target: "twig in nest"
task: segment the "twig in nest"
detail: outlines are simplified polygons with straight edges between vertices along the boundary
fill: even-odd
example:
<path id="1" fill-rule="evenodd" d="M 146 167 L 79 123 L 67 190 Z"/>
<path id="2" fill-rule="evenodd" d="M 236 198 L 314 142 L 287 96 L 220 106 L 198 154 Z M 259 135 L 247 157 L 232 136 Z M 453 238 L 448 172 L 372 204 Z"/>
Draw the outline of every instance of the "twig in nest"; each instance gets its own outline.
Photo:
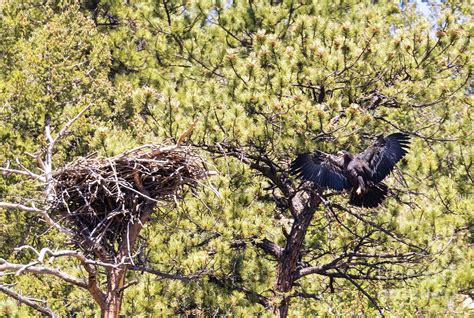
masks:
<path id="1" fill-rule="evenodd" d="M 53 173 L 53 185 L 55 196 L 50 208 L 53 216 L 59 216 L 65 220 L 68 225 L 74 227 L 77 231 L 76 239 L 78 242 L 89 241 L 113 248 L 121 243 L 123 239 L 127 237 L 128 225 L 140 222 L 142 214 L 153 209 L 157 202 L 171 202 L 182 196 L 182 186 L 187 185 L 193 186 L 197 184 L 197 180 L 205 178 L 207 174 L 202 159 L 192 152 L 190 147 L 169 146 L 160 148 L 152 145 L 148 145 L 131 150 L 112 158 L 80 158 Z"/>

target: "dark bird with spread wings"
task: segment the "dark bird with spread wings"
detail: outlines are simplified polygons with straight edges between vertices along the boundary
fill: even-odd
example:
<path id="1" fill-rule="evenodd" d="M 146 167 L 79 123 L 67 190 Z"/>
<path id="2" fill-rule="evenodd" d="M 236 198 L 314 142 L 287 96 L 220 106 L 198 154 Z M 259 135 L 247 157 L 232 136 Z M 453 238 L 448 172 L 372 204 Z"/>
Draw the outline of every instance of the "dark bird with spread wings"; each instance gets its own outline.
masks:
<path id="1" fill-rule="evenodd" d="M 384 199 L 388 192 L 388 187 L 382 181 L 393 169 L 398 161 L 399 161 L 407 154 L 409 146 L 410 138 L 407 134 L 401 133 L 395 133 L 386 137 L 379 135 L 375 143 L 364 151 L 354 155 L 346 151 L 342 151 L 338 152 L 338 156 L 317 151 L 313 153 L 306 153 L 298 155 L 291 165 L 291 172 L 299 176 L 304 180 L 311 181 L 321 188 L 325 189 L 329 188 L 338 191 L 351 190 L 349 203 L 355 206 L 372 208 L 378 206 Z"/>

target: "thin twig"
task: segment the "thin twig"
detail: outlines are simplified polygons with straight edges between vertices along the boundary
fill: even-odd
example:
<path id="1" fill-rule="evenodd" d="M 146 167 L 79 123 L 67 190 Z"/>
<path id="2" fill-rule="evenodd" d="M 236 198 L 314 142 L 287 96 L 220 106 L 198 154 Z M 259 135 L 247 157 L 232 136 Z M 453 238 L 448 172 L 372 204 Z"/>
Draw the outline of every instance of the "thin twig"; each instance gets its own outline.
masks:
<path id="1" fill-rule="evenodd" d="M 360 284 L 359 284 L 348 275 L 347 275 L 339 270 L 340 269 L 336 269 L 336 270 L 348 279 L 359 291 L 363 293 L 376 308 L 383 318 L 384 315 L 383 310 L 378 304 L 376 300 L 362 288 Z"/>
<path id="2" fill-rule="evenodd" d="M 93 102 L 91 102 L 74 117 L 66 123 L 55 138 L 51 142 L 53 146 L 60 140 L 75 121 L 76 122 L 87 110 L 91 109 L 90 108 L 93 104 Z"/>

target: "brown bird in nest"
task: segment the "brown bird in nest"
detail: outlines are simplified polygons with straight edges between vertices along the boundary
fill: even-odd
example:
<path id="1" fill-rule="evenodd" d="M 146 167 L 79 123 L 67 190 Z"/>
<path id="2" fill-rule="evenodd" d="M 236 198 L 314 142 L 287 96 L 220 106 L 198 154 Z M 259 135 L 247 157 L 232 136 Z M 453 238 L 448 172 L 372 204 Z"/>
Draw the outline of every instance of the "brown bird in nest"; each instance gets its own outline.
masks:
<path id="1" fill-rule="evenodd" d="M 194 129 L 198 121 L 197 118 L 180 136 L 177 141 L 176 145 L 179 146 L 189 137 L 190 137 L 193 132 Z"/>

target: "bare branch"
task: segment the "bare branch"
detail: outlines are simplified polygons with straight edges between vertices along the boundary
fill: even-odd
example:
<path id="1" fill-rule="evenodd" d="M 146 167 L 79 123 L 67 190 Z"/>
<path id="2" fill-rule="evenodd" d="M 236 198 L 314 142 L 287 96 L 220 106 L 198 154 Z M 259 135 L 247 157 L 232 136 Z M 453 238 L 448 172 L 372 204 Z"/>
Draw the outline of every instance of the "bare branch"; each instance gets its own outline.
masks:
<path id="1" fill-rule="evenodd" d="M 312 299 L 317 300 L 321 300 L 321 296 L 318 295 L 313 293 L 308 293 L 301 291 L 302 292 L 297 291 L 291 295 L 291 297 L 300 298 Z"/>
<path id="2" fill-rule="evenodd" d="M 46 193 L 46 200 L 48 203 L 53 201 L 54 195 L 53 191 L 52 176 L 52 160 L 54 144 L 54 141 L 51 135 L 50 118 L 46 116 L 45 121 L 45 134 L 46 138 L 49 142 L 48 146 L 46 149 L 44 164 L 44 171 L 46 187 L 45 191 Z"/>
<path id="3" fill-rule="evenodd" d="M 33 173 L 29 170 L 24 170 L 12 169 L 8 168 L 0 167 L 0 172 L 1 172 L 6 175 L 13 174 L 18 174 L 28 176 L 41 181 L 41 182 L 45 182 L 45 178 L 44 177 Z"/>
<path id="4" fill-rule="evenodd" d="M 291 191 L 290 187 L 287 185 L 286 181 L 278 171 L 281 169 L 275 163 L 260 152 L 260 154 L 253 154 L 237 146 L 224 143 L 217 143 L 217 145 L 213 146 L 205 144 L 195 145 L 202 148 L 211 153 L 217 154 L 221 154 L 226 157 L 229 156 L 236 158 L 251 168 L 260 172 L 264 176 L 271 180 L 283 193 L 285 196 L 289 196 Z"/>
<path id="5" fill-rule="evenodd" d="M 20 251 L 24 249 L 32 250 L 38 257 L 38 261 L 43 264 L 46 254 L 56 258 L 60 257 L 67 256 L 73 257 L 79 260 L 82 264 L 95 265 L 110 268 L 118 268 L 132 263 L 126 262 L 124 258 L 118 263 L 109 263 L 100 261 L 96 261 L 88 258 L 80 252 L 75 250 L 63 250 L 53 251 L 48 248 L 44 248 L 39 251 L 33 247 L 29 245 L 25 245 L 15 248 L 15 250 Z"/>
<path id="6" fill-rule="evenodd" d="M 336 269 L 341 266 L 338 263 L 345 258 L 350 258 L 355 257 L 363 259 L 363 258 L 386 259 L 396 259 L 393 261 L 388 261 L 375 263 L 371 264 L 367 263 L 360 264 L 352 262 L 348 263 L 344 263 L 344 265 L 362 265 L 366 266 L 373 265 L 378 265 L 386 263 L 397 264 L 405 262 L 409 262 L 409 259 L 414 256 L 419 255 L 415 253 L 388 254 L 386 253 L 377 254 L 357 253 L 352 252 L 350 253 L 345 253 L 337 257 L 330 262 L 320 266 L 314 266 L 302 268 L 296 275 L 296 279 L 298 279 L 308 275 L 315 274 L 320 274 L 325 275 L 329 269 Z M 373 277 L 373 280 L 383 280 L 385 277 Z M 403 276 L 403 278 L 413 278 L 419 276 Z"/>
<path id="7" fill-rule="evenodd" d="M 187 283 L 198 279 L 202 276 L 204 272 L 203 271 L 197 272 L 193 274 L 188 275 L 184 275 L 179 273 L 171 274 L 173 273 L 168 273 L 154 269 L 149 268 L 144 266 L 134 265 L 136 266 L 129 266 L 128 270 L 141 271 L 146 272 L 157 276 L 163 278 L 177 280 Z"/>
<path id="8" fill-rule="evenodd" d="M 360 285 L 354 280 L 349 276 L 344 273 L 343 273 L 338 270 L 338 272 L 345 276 L 359 291 L 363 293 L 376 308 L 382 316 L 384 316 L 383 311 L 384 310 L 380 307 L 375 299 L 363 289 L 361 285 Z"/>
<path id="9" fill-rule="evenodd" d="M 73 118 L 66 123 L 52 142 L 53 146 L 59 139 L 61 139 L 74 122 L 76 122 L 93 104 L 93 102 L 91 102 L 83 109 Z"/>
<path id="10" fill-rule="evenodd" d="M 239 291 L 245 294 L 246 298 L 251 301 L 255 301 L 267 308 L 270 307 L 271 302 L 268 298 L 258 293 L 253 290 L 250 290 L 244 287 L 238 286 L 230 279 L 222 278 L 217 277 L 213 275 L 210 275 L 209 280 L 210 282 L 215 283 L 215 284 L 224 288 L 229 288 L 233 290 Z"/>
<path id="11" fill-rule="evenodd" d="M 76 116 L 66 123 L 55 138 L 52 137 L 51 132 L 50 118 L 48 116 L 45 120 L 45 134 L 46 138 L 49 142 L 45 152 L 44 169 L 44 181 L 46 184 L 46 190 L 47 202 L 52 202 L 54 195 L 53 191 L 52 178 L 53 166 L 52 161 L 54 146 L 64 135 L 73 123 L 77 121 L 92 105 L 91 101 L 84 109 L 79 112 Z"/>
<path id="12" fill-rule="evenodd" d="M 27 168 L 20 162 L 19 158 L 16 158 L 15 160 L 19 167 L 21 167 L 28 175 L 32 177 L 40 180 L 44 182 L 45 182 L 45 177 L 43 176 L 38 175 L 34 173 Z"/>
<path id="13" fill-rule="evenodd" d="M 326 264 L 319 266 L 315 266 L 303 268 L 297 272 L 295 276 L 295 280 L 308 275 L 313 274 L 319 274 L 325 272 L 329 269 L 335 268 L 337 267 L 337 263 L 348 256 L 347 254 L 344 254 L 338 257 L 337 257 L 330 262 Z"/>
<path id="14" fill-rule="evenodd" d="M 74 257 L 79 260 L 84 268 L 88 274 L 88 279 L 86 288 L 91 294 L 98 304 L 102 307 L 104 306 L 105 293 L 99 288 L 97 280 L 97 271 L 93 265 L 100 265 L 105 267 L 108 266 L 116 268 L 124 264 L 109 264 L 97 261 L 94 261 L 87 258 L 81 253 L 77 251 L 69 250 L 62 250 L 55 252 L 52 251 L 48 248 L 44 248 L 39 252 L 34 248 L 28 245 L 26 245 L 16 249 L 20 250 L 25 248 L 33 250 L 38 256 L 38 260 L 43 263 L 46 253 L 54 257 L 70 256 Z"/>
<path id="15" fill-rule="evenodd" d="M 354 280 L 380 281 L 404 281 L 410 279 L 431 276 L 436 273 L 411 274 L 413 275 L 396 275 L 383 277 L 383 276 L 360 275 L 355 275 L 346 273 L 336 272 L 321 271 L 316 274 L 333 278 L 345 278 L 349 277 Z"/>
<path id="16" fill-rule="evenodd" d="M 9 209 L 19 209 L 28 212 L 38 213 L 41 214 L 46 212 L 33 206 L 31 207 L 25 205 L 13 203 L 5 202 L 0 202 L 0 208 Z"/>
<path id="17" fill-rule="evenodd" d="M 13 203 L 5 202 L 0 202 L 0 208 L 9 209 L 17 209 L 22 210 L 28 212 L 32 212 L 37 214 L 43 217 L 46 223 L 50 226 L 55 228 L 62 233 L 67 235 L 69 236 L 73 236 L 73 233 L 69 230 L 65 228 L 64 228 L 54 221 L 45 210 L 40 209 L 34 206 L 34 203 L 31 207 L 25 205 Z"/>
<path id="18" fill-rule="evenodd" d="M 119 292 L 121 292 L 130 287 L 134 285 L 138 284 L 138 280 L 133 280 L 129 282 L 119 289 Z"/>
<path id="19" fill-rule="evenodd" d="M 266 239 L 256 241 L 255 239 L 254 243 L 256 246 L 262 249 L 266 252 L 272 255 L 277 259 L 279 259 L 281 255 L 283 249 L 280 246 L 273 242 L 265 238 Z"/>
<path id="20" fill-rule="evenodd" d="M 418 250 L 420 254 L 428 255 L 429 254 L 426 250 L 426 249 L 413 244 L 404 240 L 397 235 L 393 232 L 386 229 L 382 226 L 366 218 L 365 218 L 357 213 L 352 212 L 351 210 L 344 207 L 338 204 L 331 203 L 331 206 L 336 208 L 336 209 L 344 211 L 348 213 L 352 216 L 365 223 L 368 224 L 373 227 L 391 237 L 398 242 L 414 249 Z"/>
<path id="21" fill-rule="evenodd" d="M 58 315 L 54 313 L 51 309 L 43 305 L 38 304 L 39 300 L 21 295 L 15 292 L 8 288 L 4 285 L 0 285 L 0 292 L 2 292 L 5 294 L 21 303 L 26 305 L 36 310 L 44 315 L 55 318 L 56 317 L 58 317 Z M 40 301 L 43 302 L 45 301 Z"/>
<path id="22" fill-rule="evenodd" d="M 3 259 L 0 259 L 0 272 L 17 272 L 18 275 L 24 272 L 35 274 L 42 274 L 51 275 L 59 278 L 66 282 L 83 288 L 87 288 L 87 283 L 83 280 L 63 272 L 57 269 L 40 266 L 36 266 L 32 265 L 30 266 L 31 263 L 26 265 L 22 264 L 16 264 L 10 263 Z"/>

